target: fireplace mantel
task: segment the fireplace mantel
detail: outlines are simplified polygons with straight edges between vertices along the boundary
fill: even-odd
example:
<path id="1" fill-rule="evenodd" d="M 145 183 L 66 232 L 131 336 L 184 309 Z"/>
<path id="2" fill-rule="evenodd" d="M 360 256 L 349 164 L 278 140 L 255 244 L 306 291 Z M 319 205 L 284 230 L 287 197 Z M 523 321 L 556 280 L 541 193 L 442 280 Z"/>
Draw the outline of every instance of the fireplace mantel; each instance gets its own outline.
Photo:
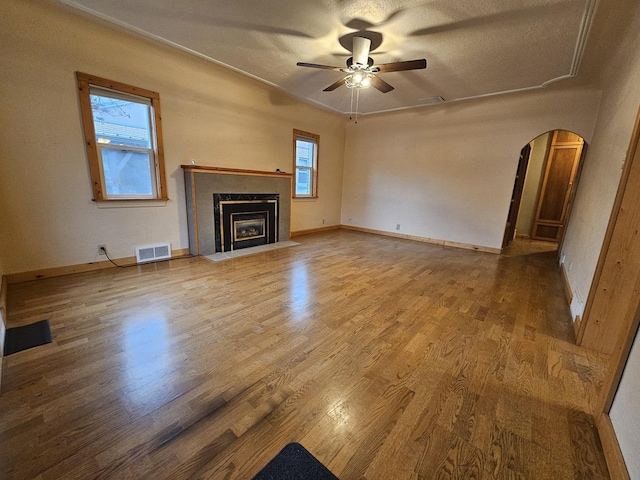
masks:
<path id="1" fill-rule="evenodd" d="M 260 176 L 279 177 L 286 177 L 290 179 L 294 176 L 292 173 L 279 172 L 241 169 L 195 165 L 181 165 L 182 169 L 186 172 L 190 171 L 200 173 L 224 174 L 239 175 Z"/>
<path id="2" fill-rule="evenodd" d="M 185 182 L 190 251 L 194 255 L 208 255 L 216 252 L 215 243 L 214 208 L 213 194 L 279 194 L 280 202 L 278 219 L 279 241 L 287 241 L 290 237 L 291 181 L 294 176 L 290 173 L 238 169 L 197 165 L 182 165 Z"/>

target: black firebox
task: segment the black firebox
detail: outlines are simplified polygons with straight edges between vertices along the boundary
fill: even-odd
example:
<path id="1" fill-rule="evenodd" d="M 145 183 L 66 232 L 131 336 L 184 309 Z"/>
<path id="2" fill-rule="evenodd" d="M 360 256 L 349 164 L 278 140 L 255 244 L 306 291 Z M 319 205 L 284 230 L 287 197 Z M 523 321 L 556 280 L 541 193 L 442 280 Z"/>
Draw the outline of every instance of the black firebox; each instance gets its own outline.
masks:
<path id="1" fill-rule="evenodd" d="M 279 194 L 231 194 L 215 193 L 214 198 L 214 220 L 216 252 L 223 252 L 278 242 L 278 236 Z"/>

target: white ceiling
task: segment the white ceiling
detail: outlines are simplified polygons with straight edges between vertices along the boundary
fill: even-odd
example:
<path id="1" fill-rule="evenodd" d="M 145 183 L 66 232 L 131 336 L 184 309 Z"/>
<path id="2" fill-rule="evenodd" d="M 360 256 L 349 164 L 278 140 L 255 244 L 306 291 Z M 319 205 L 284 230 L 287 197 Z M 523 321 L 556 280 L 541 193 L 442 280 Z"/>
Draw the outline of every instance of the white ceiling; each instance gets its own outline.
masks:
<path id="1" fill-rule="evenodd" d="M 394 91 L 384 94 L 372 88 L 361 92 L 359 111 L 364 114 L 425 105 L 429 98 L 441 96 L 446 102 L 539 87 L 577 74 L 596 0 L 439 0 L 417 1 L 387 0 L 102 0 L 58 0 L 84 11 L 242 72 L 275 86 L 299 98 L 338 112 L 349 112 L 352 91 L 343 86 L 332 92 L 321 91 L 341 77 L 341 72 L 297 67 L 297 61 L 343 66 L 350 54 L 340 43 L 349 44 L 344 37 L 359 31 L 375 32 L 371 56 L 376 64 L 427 58 L 427 70 L 383 73 L 379 77 L 395 87 Z"/>

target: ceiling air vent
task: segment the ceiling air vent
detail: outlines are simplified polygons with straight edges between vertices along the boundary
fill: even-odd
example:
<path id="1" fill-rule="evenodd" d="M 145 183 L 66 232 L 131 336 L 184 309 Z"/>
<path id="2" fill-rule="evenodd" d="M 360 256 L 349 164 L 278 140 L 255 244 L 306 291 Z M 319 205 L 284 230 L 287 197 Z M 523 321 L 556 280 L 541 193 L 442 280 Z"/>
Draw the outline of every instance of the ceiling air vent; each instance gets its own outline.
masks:
<path id="1" fill-rule="evenodd" d="M 171 248 L 169 243 L 164 244 L 156 244 L 152 245 L 140 246 L 135 247 L 135 253 L 138 264 L 139 263 L 161 260 L 171 258 Z"/>
<path id="2" fill-rule="evenodd" d="M 444 101 L 443 97 L 439 96 L 431 96 L 433 97 L 429 97 L 423 98 L 419 100 L 420 104 L 425 105 L 431 105 L 444 103 Z"/>

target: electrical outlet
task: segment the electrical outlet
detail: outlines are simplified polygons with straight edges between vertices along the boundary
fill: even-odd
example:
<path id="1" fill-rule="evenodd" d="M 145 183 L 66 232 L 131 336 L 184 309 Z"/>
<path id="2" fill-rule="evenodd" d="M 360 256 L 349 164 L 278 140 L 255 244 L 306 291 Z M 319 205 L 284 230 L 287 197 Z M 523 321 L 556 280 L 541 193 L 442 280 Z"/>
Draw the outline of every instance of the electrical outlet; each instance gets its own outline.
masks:
<path id="1" fill-rule="evenodd" d="M 400 229 L 400 224 L 396 224 L 396 230 L 399 231 Z"/>
<path id="2" fill-rule="evenodd" d="M 323 217 L 322 222 L 323 226 L 325 224 L 325 220 Z"/>
<path id="3" fill-rule="evenodd" d="M 106 245 L 102 244 L 104 245 L 98 245 L 98 251 L 99 255 L 106 255 Z"/>

